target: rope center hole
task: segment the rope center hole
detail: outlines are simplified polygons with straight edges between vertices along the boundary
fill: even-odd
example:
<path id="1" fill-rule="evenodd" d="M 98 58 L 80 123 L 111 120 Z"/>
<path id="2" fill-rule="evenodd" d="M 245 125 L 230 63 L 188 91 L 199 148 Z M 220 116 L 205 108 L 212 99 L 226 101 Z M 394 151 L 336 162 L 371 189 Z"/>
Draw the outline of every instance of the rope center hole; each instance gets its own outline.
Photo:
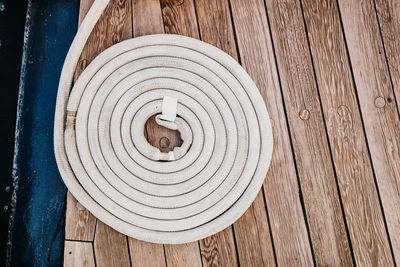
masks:
<path id="1" fill-rule="evenodd" d="M 153 146 L 158 148 L 161 152 L 168 153 L 169 151 L 173 151 L 175 147 L 179 147 L 182 145 L 183 141 L 178 130 L 173 130 L 162 126 L 157 124 L 155 120 L 156 115 L 153 115 L 146 121 L 144 130 L 144 134 L 148 142 Z"/>

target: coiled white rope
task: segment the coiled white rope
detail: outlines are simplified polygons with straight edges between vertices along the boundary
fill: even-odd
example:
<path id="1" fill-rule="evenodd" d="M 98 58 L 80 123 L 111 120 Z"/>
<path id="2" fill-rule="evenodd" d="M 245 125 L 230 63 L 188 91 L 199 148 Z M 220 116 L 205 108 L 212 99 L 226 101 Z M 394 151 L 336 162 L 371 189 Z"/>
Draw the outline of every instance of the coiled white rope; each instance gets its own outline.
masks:
<path id="1" fill-rule="evenodd" d="M 237 62 L 221 50 L 195 39 L 174 35 L 153 35 L 136 38 L 116 44 L 97 56 L 81 75 L 71 90 L 71 84 L 77 61 L 91 31 L 109 1 L 96 0 L 77 33 L 65 61 L 60 80 L 56 107 L 54 140 L 56 160 L 65 184 L 78 201 L 98 218 L 118 231 L 135 238 L 156 243 L 182 243 L 201 239 L 222 230 L 230 225 L 244 213 L 259 192 L 271 160 L 273 141 L 270 120 L 262 98 L 253 82 Z M 157 124 L 180 131 L 183 144 L 169 153 L 163 153 L 148 143 L 144 135 L 145 122 L 155 113 Z"/>

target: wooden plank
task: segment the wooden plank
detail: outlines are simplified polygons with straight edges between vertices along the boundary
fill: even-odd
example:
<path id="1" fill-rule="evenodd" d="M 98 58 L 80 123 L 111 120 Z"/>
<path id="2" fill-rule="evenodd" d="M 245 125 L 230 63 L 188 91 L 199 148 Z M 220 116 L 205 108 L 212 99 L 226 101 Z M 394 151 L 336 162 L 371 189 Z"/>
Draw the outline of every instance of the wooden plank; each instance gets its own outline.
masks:
<path id="1" fill-rule="evenodd" d="M 70 192 L 67 192 L 66 216 L 65 229 L 65 239 L 72 240 L 93 241 L 96 223 L 96 218 L 86 209 L 72 196 Z"/>
<path id="2" fill-rule="evenodd" d="M 157 267 L 162 267 L 166 266 L 166 264 L 163 245 L 159 244 L 154 244 L 135 239 L 128 237 L 129 245 L 129 249 L 131 257 L 132 266 L 139 267 L 143 266 L 144 267 L 152 266 Z"/>
<path id="3" fill-rule="evenodd" d="M 199 247 L 198 242 L 193 242 L 189 243 L 177 245 L 165 245 L 165 251 L 167 262 L 167 266 L 172 267 L 183 267 L 187 266 L 196 267 L 202 267 L 201 257 L 199 257 Z"/>
<path id="4" fill-rule="evenodd" d="M 295 155 L 297 168 L 299 174 L 315 258 L 317 265 L 323 265 L 348 266 L 353 264 L 340 203 L 325 127 L 312 67 L 301 11 L 300 4 L 297 0 L 278 1 L 272 0 L 266 0 L 269 19 L 273 38 L 282 88 Z"/>
<path id="5" fill-rule="evenodd" d="M 400 57 L 399 59 L 400 51 L 400 44 L 399 40 L 400 32 L 400 2 L 395 0 L 375 0 L 375 3 L 378 17 L 385 50 L 390 72 L 398 108 L 400 103 Z"/>
<path id="6" fill-rule="evenodd" d="M 245 2 L 237 0 L 231 0 L 232 13 L 241 61 L 242 65 L 256 83 L 266 103 L 272 122 L 274 138 L 274 151 L 270 167 L 264 185 L 265 198 L 267 203 L 276 256 L 278 265 L 285 266 L 309 266 L 313 265 L 312 253 L 299 196 L 299 190 L 294 163 L 291 153 L 291 147 L 281 95 L 272 46 L 268 29 L 268 24 L 263 1 L 255 0 Z"/>
<path id="7" fill-rule="evenodd" d="M 133 4 L 133 9 L 134 13 L 133 17 L 134 33 L 135 37 L 137 36 L 164 32 L 164 25 L 160 1 L 135 0 Z M 155 121 L 153 116 L 146 124 L 147 137 L 150 144 L 159 148 L 163 151 L 170 151 L 176 146 L 181 146 L 181 141 L 179 131 L 173 131 L 164 127 L 159 126 Z M 164 249 L 170 251 L 166 256 L 168 265 L 183 266 L 189 262 L 193 264 L 201 263 L 200 252 L 198 247 L 198 243 L 189 243 L 184 245 L 166 245 Z M 186 26 L 168 26 L 168 30 L 177 29 L 183 29 L 187 32 L 191 29 L 189 24 Z M 146 250 L 141 253 L 148 253 L 148 250 L 161 252 L 155 248 L 156 244 L 153 244 L 145 247 Z M 164 5 L 164 7 L 168 7 L 170 9 L 171 5 Z M 135 254 L 131 254 L 131 258 L 135 258 Z M 162 256 L 157 254 L 156 258 L 160 258 Z"/>
<path id="8" fill-rule="evenodd" d="M 63 267 L 74 267 L 78 266 L 87 267 L 94 267 L 95 263 L 93 251 L 93 246 L 91 242 L 68 241 L 65 241 L 64 246 L 64 260 Z"/>
<path id="9" fill-rule="evenodd" d="M 199 27 L 209 18 L 199 11 L 199 6 L 203 12 L 205 7 L 204 1 L 196 1 L 198 14 L 199 26 L 197 26 L 195 7 L 193 1 L 177 1 L 161 0 L 162 11 L 165 28 L 166 33 L 185 35 L 194 38 L 199 38 Z M 236 252 L 232 229 L 233 228 L 229 227 L 223 231 L 200 241 L 200 247 L 203 264 L 203 266 L 237 266 L 237 261 Z M 212 28 L 205 29 L 201 34 L 203 41 L 216 45 L 223 50 L 229 52 L 232 46 L 235 47 L 232 31 L 231 21 L 224 21 L 225 16 L 220 16 L 220 21 L 219 26 Z M 208 12 L 208 14 L 218 14 L 220 8 L 219 1 L 211 1 L 206 4 L 218 5 L 212 7 L 213 12 Z M 217 34 L 221 31 L 221 26 L 231 30 L 230 35 L 220 35 L 219 38 L 215 38 Z M 216 41 L 218 40 L 218 45 Z M 230 46 L 226 44 L 231 44 Z"/>
<path id="10" fill-rule="evenodd" d="M 265 204 L 260 193 L 257 199 L 262 201 L 255 201 L 250 208 L 234 225 L 235 236 L 237 241 L 237 245 L 240 264 L 246 266 L 250 264 L 258 265 L 264 263 L 269 266 L 274 265 L 274 258 L 267 217 L 265 211 Z M 229 4 L 227 0 L 210 1 L 198 0 L 196 3 L 197 16 L 202 40 L 211 44 L 223 50 L 237 60 L 238 60 L 230 11 L 229 10 Z M 216 262 L 220 265 L 229 265 L 227 266 L 237 265 L 236 256 L 233 250 L 227 250 L 232 255 L 223 255 L 224 247 L 223 240 L 224 236 L 221 233 L 199 243 L 202 251 L 203 263 L 208 266 Z M 234 240 L 232 239 L 232 244 L 225 244 L 234 249 Z M 254 211 L 258 211 L 261 216 L 254 216 Z M 227 263 L 223 259 L 230 259 Z M 218 251 L 221 255 L 214 254 Z M 218 242 L 213 243 L 214 239 Z"/>
<path id="11" fill-rule="evenodd" d="M 84 50 L 81 55 L 78 65 L 75 78 L 77 77 L 84 68 L 89 64 L 92 59 L 105 49 L 121 41 L 132 37 L 131 1 L 127 0 L 112 0 L 98 22 L 90 36 Z M 96 260 L 97 266 L 129 266 L 130 264 L 126 237 L 102 223 L 98 220 L 94 243 L 94 247 L 96 255 Z M 80 14 L 85 14 L 93 0 L 81 0 Z M 87 224 L 85 227 L 89 229 L 90 225 Z M 80 15 L 81 20 L 84 15 Z M 92 219 L 88 219 L 90 222 Z"/>
<path id="12" fill-rule="evenodd" d="M 369 0 L 357 0 L 345 1 L 339 0 L 339 7 L 342 17 L 343 25 L 356 86 L 362 115 L 373 165 L 384 211 L 396 263 L 400 265 L 400 156 L 400 126 L 399 115 L 396 105 L 385 57 L 373 3 Z"/>
<path id="13" fill-rule="evenodd" d="M 224 230 L 207 238 L 200 240 L 200 249 L 202 258 L 203 266 L 229 266 L 231 267 L 238 266 L 234 238 L 232 230 L 232 227 L 229 227 Z"/>
<path id="14" fill-rule="evenodd" d="M 325 1 L 303 0 L 303 7 L 315 68 L 316 75 L 329 137 L 331 149 L 334 161 L 344 209 L 355 258 L 357 265 L 364 266 L 391 266 L 393 262 L 372 170 L 361 119 L 354 88 L 343 35 L 342 33 L 336 1 Z"/>
<path id="15" fill-rule="evenodd" d="M 164 24 L 165 29 L 165 33 L 172 34 L 176 34 L 183 35 L 194 38 L 199 39 L 199 32 L 197 23 L 195 10 L 193 0 L 180 0 L 176 1 L 166 0 L 160 0 L 161 4 Z"/>
<path id="16" fill-rule="evenodd" d="M 68 190 L 66 200 L 67 201 L 66 208 L 65 231 L 65 239 L 76 240 L 89 241 L 93 241 L 96 222 L 96 218 L 79 203 L 77 201 Z M 81 0 L 80 5 L 78 21 L 78 26 L 81 24 L 88 11 L 92 4 L 94 0 Z M 86 65 L 81 61 L 76 70 L 75 75 L 75 81 Z"/>
<path id="17" fill-rule="evenodd" d="M 274 254 L 271 241 L 270 236 L 267 218 L 262 192 L 260 190 L 254 202 L 241 218 L 238 221 L 234 223 L 235 236 L 237 241 L 237 245 L 239 257 L 240 265 L 247 266 L 275 266 Z"/>
<path id="18" fill-rule="evenodd" d="M 144 35 L 164 33 L 164 29 L 159 0 L 133 0 L 133 18 L 134 36 L 136 37 Z"/>
<path id="19" fill-rule="evenodd" d="M 130 1 L 120 0 L 112 0 L 97 24 L 89 38 L 87 43 L 80 57 L 75 74 L 75 80 L 86 67 L 94 57 L 98 55 L 102 51 L 115 43 L 132 37 L 131 10 Z M 93 240 L 95 217 L 87 211 L 80 205 L 76 204 L 76 201 L 71 194 L 67 194 L 67 202 L 65 236 L 67 239 L 78 240 Z M 79 24 L 81 23 L 94 0 L 81 0 L 79 14 Z"/>
<path id="20" fill-rule="evenodd" d="M 127 237 L 111 228 L 98 220 L 97 223 L 95 240 L 94 241 L 94 248 L 95 254 L 96 266 L 101 267 L 103 266 L 106 267 L 114 266 L 119 267 L 130 266 L 130 261 L 128 247 Z"/>

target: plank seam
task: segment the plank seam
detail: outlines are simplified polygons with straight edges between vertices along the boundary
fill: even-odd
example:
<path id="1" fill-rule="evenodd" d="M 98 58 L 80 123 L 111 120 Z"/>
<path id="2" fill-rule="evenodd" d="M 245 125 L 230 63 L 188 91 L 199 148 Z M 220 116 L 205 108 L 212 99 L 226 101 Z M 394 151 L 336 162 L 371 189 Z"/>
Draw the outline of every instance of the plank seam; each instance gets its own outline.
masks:
<path id="1" fill-rule="evenodd" d="M 269 215 L 268 211 L 268 207 L 265 195 L 264 185 L 263 187 L 262 192 L 263 199 L 265 204 L 266 216 L 268 224 L 270 239 L 271 237 L 271 243 L 273 251 L 274 259 L 275 261 L 275 265 L 278 266 L 278 263 L 275 249 L 274 240 L 272 233 L 272 229 L 271 227 Z"/>
<path id="2" fill-rule="evenodd" d="M 300 202 L 303 213 L 304 220 L 306 228 L 313 261 L 313 265 L 316 266 L 316 262 L 314 252 L 313 246 L 311 238 L 310 229 L 307 217 L 303 196 L 299 174 L 297 165 L 296 164 L 296 158 L 294 153 L 294 149 L 291 131 L 289 125 L 288 119 L 287 110 L 283 94 L 281 79 L 279 69 L 277 62 L 276 50 L 275 47 L 272 34 L 271 27 L 270 19 L 268 13 L 268 9 L 266 1 L 264 0 L 265 14 L 266 14 L 269 31 L 274 58 L 278 79 L 279 86 L 282 100 L 283 109 L 285 116 L 286 120 L 286 125 L 288 132 L 289 139 L 294 165 L 296 176 L 298 182 L 298 186 Z"/>
<path id="3" fill-rule="evenodd" d="M 364 123 L 364 119 L 361 111 L 361 107 L 358 94 L 357 86 L 355 80 L 352 64 L 348 47 L 347 40 L 342 19 L 339 2 L 336 0 L 337 10 L 341 27 L 341 30 L 343 35 L 344 43 L 349 64 L 351 77 L 358 106 L 359 114 L 361 119 L 361 123 L 366 142 L 366 145 L 371 166 L 372 171 L 373 173 L 374 181 L 377 192 L 379 203 L 381 210 L 384 224 L 389 243 L 389 245 L 391 252 L 394 264 L 396 266 L 393 248 L 392 247 L 390 235 L 388 228 L 385 214 L 377 181 L 374 164 L 372 158 L 369 146 L 368 138 L 365 127 Z"/>
<path id="4" fill-rule="evenodd" d="M 344 210 L 343 203 L 340 190 L 335 164 L 333 157 L 331 146 L 331 142 L 329 137 L 328 130 L 326 125 L 326 121 L 320 93 L 319 85 L 316 77 L 315 66 L 313 56 L 311 49 L 309 38 L 307 26 L 304 16 L 304 12 L 303 7 L 302 0 L 299 0 L 300 6 L 304 27 L 306 39 L 313 72 L 313 76 L 315 84 L 317 91 L 319 103 L 321 111 L 321 115 L 323 119 L 323 123 L 326 137 L 328 145 L 329 153 L 334 174 L 338 195 L 340 205 L 344 223 L 346 234 L 348 241 L 351 254 L 354 266 L 356 266 L 355 256 L 354 255 L 354 251 L 352 247 L 352 243 L 348 227 L 346 216 Z"/>
<path id="5" fill-rule="evenodd" d="M 388 73 L 390 82 L 391 85 L 394 98 L 394 102 L 395 102 L 399 117 L 400 119 L 400 112 L 396 96 L 396 93 L 394 89 L 394 85 L 393 83 L 392 76 L 390 68 L 388 61 L 386 49 L 382 33 L 379 18 L 377 12 L 376 4 L 375 0 L 372 0 L 376 17 L 379 33 L 380 39 L 382 44 L 384 56 L 385 56 L 385 60 Z"/>
<path id="6" fill-rule="evenodd" d="M 196 4 L 196 0 L 193 0 L 193 3 L 195 15 L 196 19 L 197 27 L 199 38 L 201 41 L 202 39 L 201 33 L 200 26 L 198 18 L 197 8 Z"/>

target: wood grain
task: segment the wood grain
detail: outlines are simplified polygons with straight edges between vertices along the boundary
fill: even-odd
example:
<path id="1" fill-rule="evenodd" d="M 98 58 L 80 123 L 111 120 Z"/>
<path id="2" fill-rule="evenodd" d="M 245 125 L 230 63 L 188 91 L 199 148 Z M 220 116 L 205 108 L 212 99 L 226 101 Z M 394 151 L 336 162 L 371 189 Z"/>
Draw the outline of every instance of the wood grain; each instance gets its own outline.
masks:
<path id="1" fill-rule="evenodd" d="M 267 263 L 270 267 L 274 260 L 267 218 L 265 211 L 265 204 L 261 197 L 261 201 L 257 201 L 253 203 L 249 211 L 239 220 L 234 224 L 235 233 L 237 244 L 240 265 L 257 264 Z M 203 41 L 207 42 L 223 50 L 237 60 L 238 60 L 231 17 L 229 9 L 229 4 L 227 0 L 210 1 L 196 0 L 196 7 L 201 36 Z M 234 244 L 220 244 L 223 240 L 223 236 L 216 235 L 200 243 L 203 257 L 203 262 L 207 265 L 213 265 L 213 262 L 218 262 L 217 265 L 222 267 L 225 263 L 230 266 L 237 264 L 235 254 L 231 255 L 225 255 L 221 254 L 222 258 L 217 255 L 212 255 L 213 251 L 223 251 L 222 246 L 234 247 Z M 264 212 L 264 216 L 254 216 L 254 210 Z M 225 258 L 235 260 L 234 262 L 225 262 L 221 260 Z M 213 241 L 216 240 L 220 239 L 219 243 Z M 234 253 L 231 249 L 230 253 Z"/>
<path id="2" fill-rule="evenodd" d="M 399 115 L 394 98 L 393 89 L 390 81 L 389 72 L 385 58 L 382 41 L 379 34 L 379 29 L 373 2 L 368 0 L 339 1 L 339 6 L 342 17 L 343 25 L 356 86 L 370 152 L 387 224 L 396 263 L 400 265 L 400 146 L 400 126 Z"/>
<path id="3" fill-rule="evenodd" d="M 321 99 L 337 176 L 355 258 L 357 265 L 364 266 L 386 266 L 393 265 L 392 258 L 383 218 L 370 161 L 358 106 L 352 79 L 343 35 L 341 29 L 336 1 L 321 1 L 303 0 L 303 9 L 309 37 Z"/>
<path id="4" fill-rule="evenodd" d="M 96 222 L 96 218 L 86 209 L 72 196 L 70 192 L 67 192 L 66 216 L 65 229 L 65 239 L 70 240 L 93 241 L 94 237 Z"/>
<path id="5" fill-rule="evenodd" d="M 296 160 L 297 169 L 299 174 L 315 258 L 317 265 L 349 266 L 353 264 L 338 193 L 324 123 L 314 76 L 301 12 L 300 3 L 296 0 L 279 1 L 267 0 L 268 15 L 270 19 L 271 31 L 274 43 L 282 88 Z"/>
<path id="6" fill-rule="evenodd" d="M 162 0 L 163 13 L 165 28 L 167 33 L 172 33 L 186 35 L 195 38 L 199 38 L 199 27 L 201 32 L 201 39 L 206 42 L 216 46 L 230 54 L 236 56 L 233 52 L 235 46 L 231 22 L 229 15 L 229 11 L 227 8 L 227 2 L 217 1 L 213 1 L 206 3 L 203 1 L 196 1 L 197 18 L 199 25 L 197 26 L 195 7 L 193 1 L 178 1 Z M 200 241 L 200 247 L 203 266 L 237 266 L 237 260 L 235 244 L 233 235 L 232 226 L 222 231 Z M 220 22 L 211 27 L 206 27 L 210 20 L 217 20 Z M 206 8 L 210 8 L 209 4 L 213 5 L 212 8 L 213 12 L 206 12 Z M 218 35 L 225 27 L 227 34 L 223 35 Z M 191 25 L 189 28 L 187 25 Z"/>
<path id="7" fill-rule="evenodd" d="M 198 242 L 189 243 L 178 245 L 165 245 L 165 253 L 167 261 L 167 266 L 172 267 L 186 267 L 184 266 L 198 267 L 202 266 L 201 257 L 199 257 L 199 247 Z"/>
<path id="8" fill-rule="evenodd" d="M 95 261 L 93 251 L 93 247 L 92 243 L 88 242 L 70 241 L 65 241 L 64 246 L 64 260 L 63 267 L 74 267 L 78 266 L 87 267 L 95 267 Z"/>
<path id="9" fill-rule="evenodd" d="M 75 74 L 75 81 L 79 75 L 94 58 L 101 52 L 110 46 L 118 42 L 132 37 L 131 6 L 129 0 L 112 0 L 97 24 L 89 38 L 85 47 L 81 54 Z M 65 233 L 65 238 L 75 240 L 93 240 L 94 227 L 96 219 L 75 200 L 71 194 L 67 194 L 67 201 L 66 222 Z M 94 0 L 81 0 L 79 14 L 79 24 L 81 23 Z"/>
<path id="10" fill-rule="evenodd" d="M 133 4 L 134 15 L 133 17 L 134 33 L 135 37 L 140 35 L 144 35 L 164 32 L 164 26 L 160 1 L 135 0 Z M 183 245 L 166 245 L 165 250 L 170 252 L 165 254 L 168 265 L 179 266 L 186 266 L 188 262 L 195 264 L 201 261 L 200 253 L 197 242 Z M 180 136 L 178 131 L 173 131 L 164 127 L 159 126 L 154 120 L 149 120 L 146 124 L 147 137 L 150 144 L 161 149 L 162 139 L 168 139 L 168 145 L 163 147 L 163 149 L 172 150 L 174 146 L 179 146 L 181 142 Z M 148 253 L 149 250 L 160 253 L 159 249 L 155 248 L 156 244 L 152 244 L 143 248 L 146 250 L 141 253 Z M 168 29 L 184 29 L 188 30 L 191 28 L 179 26 L 174 27 L 169 26 Z M 131 254 L 131 258 L 135 258 L 135 254 Z M 161 254 L 154 257 L 157 258 L 161 257 Z M 167 7 L 170 8 L 171 4 Z"/>
<path id="11" fill-rule="evenodd" d="M 200 240 L 200 247 L 203 265 L 204 266 L 238 266 L 236 252 L 236 250 L 232 228 L 233 227 L 229 227 L 224 230 L 207 238 Z"/>
<path id="12" fill-rule="evenodd" d="M 199 39 L 199 32 L 197 23 L 195 10 L 193 0 L 161 0 L 161 4 L 164 24 L 165 29 L 165 33 L 172 34 L 176 34 L 183 35 L 194 38 Z"/>
<path id="13" fill-rule="evenodd" d="M 133 26 L 134 36 L 136 37 L 144 35 L 164 33 L 164 29 L 159 0 L 133 0 Z"/>
<path id="14" fill-rule="evenodd" d="M 268 209 L 277 262 L 280 266 L 313 266 L 312 254 L 299 196 L 299 190 L 294 163 L 292 155 L 285 115 L 283 106 L 270 35 L 268 29 L 268 24 L 263 1 L 259 0 L 254 0 L 246 2 L 235 0 L 231 0 L 232 11 L 241 62 L 243 66 L 255 82 L 262 94 L 272 121 L 274 140 L 274 150 L 270 168 L 264 183 L 264 191 Z"/>
<path id="15" fill-rule="evenodd" d="M 139 267 L 143 266 L 144 267 L 152 266 L 157 267 L 161 267 L 166 266 L 166 264 L 163 245 L 159 244 L 154 244 L 135 239 L 128 237 L 129 245 L 129 249 L 131 257 L 132 266 Z"/>
<path id="16" fill-rule="evenodd" d="M 129 255 L 127 238 L 126 236 L 116 231 L 98 220 L 97 225 L 96 234 L 94 242 L 94 247 L 96 263 L 96 266 L 100 267 L 105 266 L 103 267 L 117 266 L 119 267 L 130 266 L 130 262 Z"/>
<path id="17" fill-rule="evenodd" d="M 267 218 L 262 192 L 259 192 L 254 202 L 246 212 L 234 224 L 235 235 L 237 243 L 240 265 L 247 266 L 276 266 L 275 262 L 268 224 Z"/>
<path id="18" fill-rule="evenodd" d="M 395 0 L 375 0 L 375 3 L 384 45 L 386 51 L 386 56 L 388 63 L 394 90 L 395 97 L 397 104 L 397 108 L 399 108 L 400 100 L 400 44 L 399 40 L 400 32 L 400 2 Z"/>

